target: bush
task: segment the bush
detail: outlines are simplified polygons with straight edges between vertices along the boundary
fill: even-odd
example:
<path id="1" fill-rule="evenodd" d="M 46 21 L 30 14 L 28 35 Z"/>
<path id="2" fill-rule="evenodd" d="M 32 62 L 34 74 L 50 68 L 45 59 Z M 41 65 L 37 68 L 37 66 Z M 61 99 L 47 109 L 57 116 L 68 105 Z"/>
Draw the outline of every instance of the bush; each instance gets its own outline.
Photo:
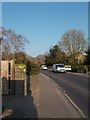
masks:
<path id="1" fill-rule="evenodd" d="M 34 75 L 39 74 L 40 68 L 38 65 L 32 64 L 30 75 Z"/>
<path id="2" fill-rule="evenodd" d="M 15 64 L 14 66 L 15 68 L 25 72 L 26 68 L 26 65 L 24 64 Z"/>
<path id="3" fill-rule="evenodd" d="M 40 68 L 39 66 L 35 64 L 28 61 L 26 65 L 24 64 L 15 64 L 14 66 L 15 68 L 20 70 L 21 71 L 22 71 L 28 75 L 34 75 L 39 74 Z"/>
<path id="4" fill-rule="evenodd" d="M 88 65 L 88 72 L 90 72 L 90 65 Z"/>
<path id="5" fill-rule="evenodd" d="M 88 73 L 89 69 L 89 66 L 88 65 L 84 65 L 84 73 Z"/>
<path id="6" fill-rule="evenodd" d="M 75 72 L 86 73 L 88 72 L 88 65 L 72 65 L 72 72 Z"/>
<path id="7" fill-rule="evenodd" d="M 30 62 L 31 61 L 28 61 L 26 67 L 26 74 L 29 75 L 35 75 L 39 73 L 40 69 L 40 67 L 39 66 L 35 64 Z"/>

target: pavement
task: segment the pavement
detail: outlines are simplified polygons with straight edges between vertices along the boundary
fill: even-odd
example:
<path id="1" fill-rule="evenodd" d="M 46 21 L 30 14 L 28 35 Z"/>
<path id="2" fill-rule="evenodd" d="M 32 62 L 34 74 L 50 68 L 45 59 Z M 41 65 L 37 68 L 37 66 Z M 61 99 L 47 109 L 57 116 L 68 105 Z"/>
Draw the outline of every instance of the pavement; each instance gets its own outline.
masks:
<path id="1" fill-rule="evenodd" d="M 35 75 L 36 76 L 31 76 L 30 79 L 30 93 L 26 95 L 20 94 L 21 93 L 14 95 L 3 95 L 2 98 L 2 117 L 3 119 L 7 119 L 7 118 L 12 120 L 12 118 L 16 118 L 14 119 L 21 118 L 19 119 L 24 118 L 37 118 L 37 110 L 35 106 L 35 105 L 37 102 L 37 100 L 35 104 L 35 101 L 37 96 L 38 80 L 38 74 L 37 76 Z"/>
<path id="2" fill-rule="evenodd" d="M 82 118 L 82 116 L 79 111 L 75 108 L 65 96 L 62 90 L 60 89 L 53 83 L 51 79 L 40 73 L 37 79 L 39 80 L 38 87 L 35 91 L 32 91 L 32 94 L 30 95 L 25 96 L 21 95 L 6 95 L 2 96 L 3 116 L 3 120 L 5 118 Z"/>
<path id="3" fill-rule="evenodd" d="M 37 112 L 36 108 L 33 103 L 33 97 L 29 95 L 25 96 L 12 95 L 10 96 L 11 95 L 7 96 L 9 95 L 1 97 L 4 99 L 2 101 L 3 105 L 2 103 L 3 107 L 3 111 L 2 109 L 3 113 L 3 119 L 6 118 L 36 118 L 37 116 Z"/>

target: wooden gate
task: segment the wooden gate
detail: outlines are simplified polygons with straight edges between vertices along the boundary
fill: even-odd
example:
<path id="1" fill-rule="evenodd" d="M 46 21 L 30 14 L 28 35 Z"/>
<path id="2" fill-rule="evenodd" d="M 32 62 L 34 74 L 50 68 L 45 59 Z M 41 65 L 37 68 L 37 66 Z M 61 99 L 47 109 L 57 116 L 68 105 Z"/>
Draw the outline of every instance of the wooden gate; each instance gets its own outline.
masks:
<path id="1" fill-rule="evenodd" d="M 15 75 L 14 70 L 14 61 L 13 60 L 9 61 L 3 60 L 1 62 L 1 71 L 2 85 L 2 95 L 5 94 L 10 94 L 10 93 L 14 94 L 14 87 L 13 85 L 13 90 L 11 90 L 12 82 L 13 81 L 15 80 L 14 75 L 15 77 L 14 73 Z"/>

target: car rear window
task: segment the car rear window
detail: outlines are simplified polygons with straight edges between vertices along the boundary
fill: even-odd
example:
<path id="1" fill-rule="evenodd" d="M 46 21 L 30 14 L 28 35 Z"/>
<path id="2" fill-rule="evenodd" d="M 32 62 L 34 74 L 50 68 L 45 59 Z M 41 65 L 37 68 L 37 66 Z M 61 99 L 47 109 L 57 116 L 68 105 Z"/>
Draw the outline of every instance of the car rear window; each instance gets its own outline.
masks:
<path id="1" fill-rule="evenodd" d="M 63 68 L 64 67 L 63 63 L 62 65 L 56 65 L 56 68 L 59 67 Z"/>

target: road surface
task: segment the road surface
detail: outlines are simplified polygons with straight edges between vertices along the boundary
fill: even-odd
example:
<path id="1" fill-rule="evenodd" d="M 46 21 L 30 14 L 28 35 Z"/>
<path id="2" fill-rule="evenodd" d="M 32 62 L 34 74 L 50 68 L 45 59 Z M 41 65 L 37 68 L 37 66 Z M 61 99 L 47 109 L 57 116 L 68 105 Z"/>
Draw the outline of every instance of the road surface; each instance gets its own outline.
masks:
<path id="1" fill-rule="evenodd" d="M 46 71 L 42 70 L 41 73 L 42 73 L 50 78 L 61 88 L 65 91 L 65 92 L 75 104 L 83 113 L 86 118 L 88 118 L 88 76 L 86 75 L 82 75 L 84 74 L 80 75 L 69 73 L 55 73 L 52 71 L 44 70 Z"/>
<path id="2" fill-rule="evenodd" d="M 36 106 L 38 113 L 38 118 L 83 118 L 83 117 L 79 111 L 74 107 L 66 97 L 63 91 L 59 89 L 51 79 L 46 76 L 42 74 L 39 74 L 39 92 L 37 91 L 37 95 L 39 93 L 39 94 L 38 98 L 40 98 L 35 101 L 39 100 L 38 101 L 38 102 Z"/>

